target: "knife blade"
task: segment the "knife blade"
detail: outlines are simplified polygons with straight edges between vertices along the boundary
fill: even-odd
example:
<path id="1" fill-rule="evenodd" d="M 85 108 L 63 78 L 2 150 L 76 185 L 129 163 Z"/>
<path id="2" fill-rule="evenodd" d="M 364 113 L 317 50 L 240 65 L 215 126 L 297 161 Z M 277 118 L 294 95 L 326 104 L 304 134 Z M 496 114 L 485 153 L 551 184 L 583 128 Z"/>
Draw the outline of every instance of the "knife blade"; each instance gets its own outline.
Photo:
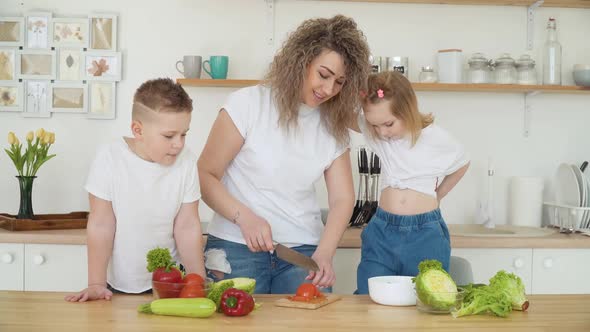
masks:
<path id="1" fill-rule="evenodd" d="M 313 259 L 285 246 L 281 244 L 275 244 L 275 250 L 279 258 L 287 262 L 304 268 L 308 270 L 319 271 L 319 268 L 317 264 Z"/>

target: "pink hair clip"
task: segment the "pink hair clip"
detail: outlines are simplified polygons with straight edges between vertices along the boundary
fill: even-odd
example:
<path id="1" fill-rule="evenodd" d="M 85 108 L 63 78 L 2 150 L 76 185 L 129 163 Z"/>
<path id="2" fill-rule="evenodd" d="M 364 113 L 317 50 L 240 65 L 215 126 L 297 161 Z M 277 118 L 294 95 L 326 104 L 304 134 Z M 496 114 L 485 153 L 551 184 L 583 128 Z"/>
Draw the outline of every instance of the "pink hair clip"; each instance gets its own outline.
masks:
<path id="1" fill-rule="evenodd" d="M 380 90 L 377 90 L 377 95 L 379 98 L 383 98 L 384 97 L 384 93 L 382 89 L 378 89 Z"/>

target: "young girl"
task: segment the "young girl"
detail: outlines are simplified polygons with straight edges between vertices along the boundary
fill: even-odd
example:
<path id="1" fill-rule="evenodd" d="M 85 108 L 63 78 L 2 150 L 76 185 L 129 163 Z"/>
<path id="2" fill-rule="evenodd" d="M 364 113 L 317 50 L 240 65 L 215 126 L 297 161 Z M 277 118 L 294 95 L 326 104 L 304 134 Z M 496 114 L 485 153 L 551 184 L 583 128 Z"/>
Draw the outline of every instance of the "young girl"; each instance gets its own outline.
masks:
<path id="1" fill-rule="evenodd" d="M 369 76 L 367 92 L 362 93 L 363 110 L 358 119 L 358 131 L 364 135 L 369 145 L 381 159 L 382 174 L 381 193 L 378 210 L 362 233 L 362 256 L 357 272 L 357 294 L 368 294 L 368 279 L 375 276 L 392 275 L 416 276 L 418 272 L 418 263 L 425 259 L 437 259 L 443 263 L 444 268 L 448 270 L 450 255 L 450 242 L 449 233 L 439 208 L 439 203 L 461 179 L 467 170 L 469 163 L 462 146 L 445 131 L 433 123 L 433 116 L 419 113 L 416 96 L 409 81 L 398 72 L 385 72 Z"/>

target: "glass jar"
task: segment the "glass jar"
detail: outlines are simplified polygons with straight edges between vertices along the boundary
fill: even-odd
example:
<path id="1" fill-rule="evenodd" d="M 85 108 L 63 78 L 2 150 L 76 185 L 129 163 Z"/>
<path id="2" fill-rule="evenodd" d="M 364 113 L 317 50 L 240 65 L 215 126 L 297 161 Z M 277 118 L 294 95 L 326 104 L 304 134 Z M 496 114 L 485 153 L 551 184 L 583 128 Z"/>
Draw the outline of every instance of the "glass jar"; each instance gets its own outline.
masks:
<path id="1" fill-rule="evenodd" d="M 490 83 L 491 70 L 490 67 L 490 61 L 481 53 L 474 53 L 468 61 L 469 67 L 466 74 L 466 79 L 467 83 L 479 84 L 486 83 Z"/>
<path id="2" fill-rule="evenodd" d="M 507 53 L 503 53 L 499 58 L 495 60 L 494 76 L 496 84 L 515 84 L 517 80 L 517 73 L 515 65 L 515 60 Z"/>
<path id="3" fill-rule="evenodd" d="M 431 66 L 424 66 L 421 71 L 419 75 L 419 82 L 424 83 L 434 83 L 438 82 L 438 76 L 437 74 Z"/>
<path id="4" fill-rule="evenodd" d="M 535 62 L 529 54 L 524 54 L 516 61 L 517 77 L 517 83 L 524 85 L 534 85 L 538 84 L 537 79 L 537 75 L 535 67 Z"/>

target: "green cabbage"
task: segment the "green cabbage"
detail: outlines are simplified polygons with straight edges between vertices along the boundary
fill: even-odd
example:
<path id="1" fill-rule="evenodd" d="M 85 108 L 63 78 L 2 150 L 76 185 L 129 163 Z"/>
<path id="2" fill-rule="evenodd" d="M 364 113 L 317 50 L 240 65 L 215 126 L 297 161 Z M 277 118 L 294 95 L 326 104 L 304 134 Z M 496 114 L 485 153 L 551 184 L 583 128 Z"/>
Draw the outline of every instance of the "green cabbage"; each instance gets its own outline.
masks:
<path id="1" fill-rule="evenodd" d="M 458 292 L 456 284 L 451 277 L 443 268 L 441 262 L 434 260 L 425 260 L 419 263 L 419 274 L 413 279 L 416 285 L 416 292 L 419 299 L 422 303 L 431 307 L 437 310 L 447 310 L 452 308 L 456 302 Z"/>
<path id="2" fill-rule="evenodd" d="M 230 279 L 228 280 L 232 280 L 234 284 L 233 288 L 239 289 L 244 291 L 250 294 L 253 294 L 256 286 L 256 280 L 251 278 L 247 278 L 241 277 L 240 278 L 236 278 Z"/>

